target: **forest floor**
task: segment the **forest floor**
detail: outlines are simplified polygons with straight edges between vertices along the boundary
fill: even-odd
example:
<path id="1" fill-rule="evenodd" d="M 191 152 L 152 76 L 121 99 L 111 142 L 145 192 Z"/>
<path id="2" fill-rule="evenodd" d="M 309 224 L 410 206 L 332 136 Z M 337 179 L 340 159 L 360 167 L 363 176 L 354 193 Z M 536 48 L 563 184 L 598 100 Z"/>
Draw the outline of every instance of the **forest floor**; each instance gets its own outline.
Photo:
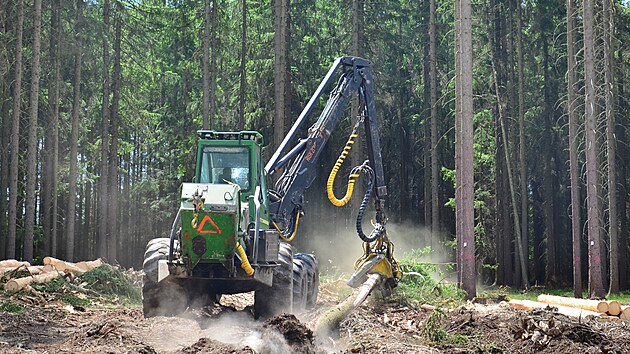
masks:
<path id="1" fill-rule="evenodd" d="M 524 312 L 513 309 L 496 300 L 486 299 L 485 304 L 469 304 L 453 309 L 428 311 L 394 302 L 370 299 L 346 318 L 332 334 L 314 336 L 307 326 L 317 316 L 338 303 L 343 281 L 321 284 L 318 307 L 299 316 L 283 315 L 264 321 L 255 320 L 251 314 L 252 294 L 224 296 L 219 305 L 209 308 L 191 310 L 177 317 L 157 317 L 144 319 L 139 305 L 122 305 L 118 298 L 96 296 L 89 293 L 85 295 L 77 288 L 63 295 L 35 291 L 10 295 L 0 292 L 0 353 L 321 353 L 630 353 L 630 323 L 595 320 L 579 321 L 550 311 Z"/>

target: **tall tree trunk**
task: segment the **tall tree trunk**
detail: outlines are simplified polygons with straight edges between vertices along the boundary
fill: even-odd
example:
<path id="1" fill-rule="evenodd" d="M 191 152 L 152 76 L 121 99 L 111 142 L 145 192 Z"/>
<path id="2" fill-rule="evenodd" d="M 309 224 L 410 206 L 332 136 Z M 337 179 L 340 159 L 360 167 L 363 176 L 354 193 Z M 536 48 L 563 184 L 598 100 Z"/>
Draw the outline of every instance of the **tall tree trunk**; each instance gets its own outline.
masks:
<path id="1" fill-rule="evenodd" d="M 582 298 L 581 242 L 582 235 L 581 218 L 580 183 L 579 179 L 578 140 L 578 129 L 579 123 L 578 119 L 577 82 L 577 61 L 575 51 L 575 21 L 576 13 L 573 0 L 566 0 L 567 14 L 567 76 L 568 80 L 567 84 L 568 100 L 569 138 L 569 146 L 571 197 L 572 248 L 573 258 L 573 287 L 574 297 L 578 298 Z"/>
<path id="2" fill-rule="evenodd" d="M 8 211 L 8 232 L 6 242 L 6 258 L 16 258 L 16 245 L 18 210 L 23 210 L 18 206 L 19 185 L 18 187 L 19 164 L 19 159 L 18 152 L 20 149 L 20 127 L 22 90 L 21 88 L 23 67 L 22 52 L 23 48 L 24 12 L 24 7 L 23 0 L 17 0 L 16 9 L 17 23 L 15 27 L 16 36 L 13 86 L 12 99 L 12 115 L 10 141 L 9 177 L 9 185 L 8 194 L 9 200 Z"/>
<path id="3" fill-rule="evenodd" d="M 70 261 L 74 261 L 75 232 L 75 224 L 76 218 L 75 214 L 76 202 L 77 180 L 77 169 L 78 134 L 80 118 L 81 92 L 80 88 L 81 80 L 82 50 L 82 40 L 81 33 L 83 0 L 77 0 L 76 4 L 75 43 L 75 62 L 73 88 L 72 125 L 70 141 L 69 170 L 69 192 L 67 214 L 66 237 L 66 259 Z"/>
<path id="4" fill-rule="evenodd" d="M 431 158 L 431 228 L 432 238 L 436 237 L 439 233 L 440 222 L 439 217 L 439 172 L 438 149 L 438 128 L 437 105 L 437 80 L 436 57 L 436 45 L 437 41 L 436 37 L 435 14 L 435 0 L 429 0 L 429 75 L 430 85 L 431 131 L 431 148 L 430 152 Z"/>
<path id="5" fill-rule="evenodd" d="M 599 184 L 597 160 L 597 139 L 596 135 L 597 119 L 595 112 L 596 99 L 595 95 L 594 48 L 594 31 L 593 0 L 584 0 L 583 7 L 584 47 L 585 116 L 586 179 L 587 183 L 587 212 L 588 234 L 589 274 L 589 297 L 594 298 L 600 298 L 605 295 L 602 271 L 602 263 L 600 250 L 601 244 L 600 226 L 598 206 L 598 192 Z"/>
<path id="6" fill-rule="evenodd" d="M 614 60 L 613 35 L 614 26 L 613 17 L 613 4 L 611 0 L 603 0 L 604 30 L 604 40 L 605 92 L 606 137 L 608 172 L 609 228 L 610 244 L 610 273 L 609 294 L 619 294 L 619 238 L 617 198 L 617 181 L 615 123 L 615 106 L 614 87 L 615 83 L 613 79 Z"/>
<path id="7" fill-rule="evenodd" d="M 529 213 L 528 200 L 528 187 L 527 172 L 526 149 L 525 134 L 526 136 L 524 115 L 525 110 L 524 95 L 523 52 L 522 14 L 522 7 L 520 2 L 516 3 L 517 17 L 516 21 L 517 27 L 517 55 L 518 89 L 518 110 L 519 132 L 519 156 L 520 178 L 520 200 L 521 204 L 520 209 L 521 216 L 520 220 L 521 240 L 521 249 L 524 250 L 525 263 L 528 263 L 529 246 L 529 226 L 528 217 Z"/>
<path id="8" fill-rule="evenodd" d="M 543 211 L 543 220 L 545 228 L 546 239 L 547 267 L 547 273 L 546 277 L 548 285 L 557 285 L 558 281 L 558 248 L 559 242 L 555 215 L 554 213 L 556 186 L 552 161 L 553 155 L 552 146 L 554 146 L 552 142 L 554 136 L 553 131 L 553 106 L 556 102 L 552 98 L 552 92 L 551 78 L 549 72 L 549 52 L 547 35 L 545 31 L 542 31 L 543 59 L 543 76 L 544 86 L 543 91 L 544 101 L 543 122 L 544 120 L 543 135 L 543 140 L 549 143 L 544 145 L 541 151 L 544 157 L 543 168 L 543 190 L 544 194 Z"/>
<path id="9" fill-rule="evenodd" d="M 241 50 L 240 73 L 239 100 L 239 114 L 237 128 L 239 131 L 244 129 L 245 121 L 245 108 L 246 78 L 246 69 L 247 47 L 247 0 L 242 0 L 242 17 L 241 40 Z"/>
<path id="10" fill-rule="evenodd" d="M 202 116 L 203 121 L 202 125 L 202 129 L 209 129 L 209 105 L 210 83 L 209 64 L 210 30 L 211 25 L 210 16 L 210 0 L 204 0 L 204 15 L 203 48 L 203 62 L 202 66 L 203 80 L 203 87 Z M 211 0 L 214 2 L 217 0 Z"/>
<path id="11" fill-rule="evenodd" d="M 458 266 L 461 270 L 461 287 L 470 299 L 476 296 L 475 240 L 474 233 L 474 201 L 473 140 L 473 100 L 472 79 L 473 67 L 472 44 L 472 8 L 470 0 L 455 0 L 456 10 L 456 52 L 456 120 L 460 123 L 456 125 L 456 132 L 457 136 L 456 143 L 456 161 L 457 187 L 459 191 L 456 195 L 456 213 L 457 237 L 460 241 L 458 251 Z"/>
<path id="12" fill-rule="evenodd" d="M 516 193 L 514 183 L 514 178 L 512 172 L 512 165 L 508 148 L 507 130 L 505 126 L 505 107 L 502 97 L 505 95 L 500 92 L 497 70 L 493 64 L 494 81 L 497 100 L 499 116 L 499 121 L 501 133 L 503 140 L 503 146 L 507 169 L 509 189 L 510 191 L 512 210 L 514 221 L 516 237 L 515 242 L 520 264 L 521 280 L 523 288 L 527 289 L 529 286 L 526 258 L 526 254 L 524 249 L 519 226 L 520 224 L 519 215 L 516 200 Z"/>
<path id="13" fill-rule="evenodd" d="M 11 123 L 9 115 L 10 87 L 11 82 L 9 53 L 7 40 L 3 40 L 0 45 L 0 80 L 3 80 L 0 84 L 0 115 L 1 119 L 0 123 L 2 132 L 0 138 L 1 143 L 0 148 L 0 258 L 4 259 L 6 252 L 6 247 L 7 229 L 6 225 L 7 217 L 7 192 L 9 181 L 9 148 L 11 127 Z M 0 1 L 0 33 L 7 33 L 10 31 L 6 21 L 8 4 L 4 1 Z"/>
<path id="14" fill-rule="evenodd" d="M 431 149 L 430 128 L 430 124 L 423 124 L 423 148 L 424 150 L 422 163 L 423 167 L 423 221 L 425 225 L 430 225 L 431 219 L 431 187 L 430 183 L 431 179 L 431 168 L 430 153 Z M 430 85 L 429 50 L 428 46 L 424 46 L 423 55 L 423 76 L 424 80 L 423 85 L 423 116 L 430 116 Z M 424 244 L 432 247 L 432 239 L 431 235 L 427 235 L 428 238 Z"/>
<path id="15" fill-rule="evenodd" d="M 274 133 L 274 147 L 277 148 L 281 143 L 287 129 L 287 122 L 289 121 L 290 107 L 290 70 L 288 54 L 289 52 L 289 17 L 290 7 L 289 0 L 275 0 L 275 29 L 274 50 L 275 54 L 274 73 L 274 94 L 275 100 Z"/>
<path id="16" fill-rule="evenodd" d="M 25 229 L 23 259 L 32 262 L 33 256 L 35 217 L 37 206 L 36 190 L 37 176 L 37 141 L 38 119 L 39 86 L 40 72 L 40 55 L 41 33 L 41 0 L 34 0 L 33 35 L 31 78 L 30 110 L 28 132 L 27 163 L 27 169 L 26 173 L 27 181 L 25 209 Z"/>
<path id="17" fill-rule="evenodd" d="M 216 103 L 217 58 L 218 51 L 217 36 L 217 13 L 219 8 L 218 4 L 218 0 L 212 0 L 211 32 L 211 43 L 210 43 L 212 52 L 210 66 L 210 90 L 208 98 L 209 100 L 209 129 L 215 129 Z"/>
<path id="18" fill-rule="evenodd" d="M 107 257 L 107 253 L 108 227 L 109 223 L 108 212 L 108 183 L 107 179 L 109 168 L 110 121 L 109 95 L 110 95 L 109 59 L 110 49 L 109 43 L 110 17 L 110 0 L 104 0 L 103 5 L 103 20 L 105 31 L 102 44 L 103 68 L 102 119 L 101 138 L 101 162 L 100 167 L 99 190 L 100 198 L 99 221 L 97 248 L 97 257 Z"/>
<path id="19" fill-rule="evenodd" d="M 111 136 L 108 177 L 108 191 L 109 205 L 108 212 L 109 224 L 108 255 L 108 259 L 112 262 L 117 261 L 118 225 L 118 134 L 120 93 L 121 85 L 121 52 L 122 22 L 122 5 L 117 2 L 116 11 L 114 53 L 112 91 L 113 95 L 112 100 L 110 121 L 111 123 Z"/>
<path id="20" fill-rule="evenodd" d="M 44 154 L 45 159 L 43 168 L 44 176 L 42 184 L 43 189 L 41 207 L 43 210 L 43 253 L 52 256 L 52 249 L 53 239 L 56 239 L 56 234 L 54 233 L 56 220 L 57 186 L 58 177 L 56 172 L 58 155 L 57 154 L 59 115 L 59 103 L 58 105 L 60 73 L 59 47 L 61 0 L 53 0 L 51 4 L 50 49 L 49 60 L 50 60 L 49 91 L 49 117 L 46 131 L 45 146 L 46 146 Z"/>

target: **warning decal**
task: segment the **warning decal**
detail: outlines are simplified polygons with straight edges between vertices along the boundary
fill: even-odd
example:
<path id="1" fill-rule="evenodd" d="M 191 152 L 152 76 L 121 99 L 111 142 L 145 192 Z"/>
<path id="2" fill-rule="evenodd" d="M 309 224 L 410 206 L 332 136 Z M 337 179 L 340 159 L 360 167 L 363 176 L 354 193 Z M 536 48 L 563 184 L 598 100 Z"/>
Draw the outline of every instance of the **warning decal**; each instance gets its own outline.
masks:
<path id="1" fill-rule="evenodd" d="M 197 232 L 200 234 L 222 234 L 223 232 L 212 219 L 209 215 L 205 215 L 204 217 L 197 228 Z M 208 228 L 206 226 L 207 221 L 209 224 Z M 204 229 L 205 226 L 206 228 Z"/>

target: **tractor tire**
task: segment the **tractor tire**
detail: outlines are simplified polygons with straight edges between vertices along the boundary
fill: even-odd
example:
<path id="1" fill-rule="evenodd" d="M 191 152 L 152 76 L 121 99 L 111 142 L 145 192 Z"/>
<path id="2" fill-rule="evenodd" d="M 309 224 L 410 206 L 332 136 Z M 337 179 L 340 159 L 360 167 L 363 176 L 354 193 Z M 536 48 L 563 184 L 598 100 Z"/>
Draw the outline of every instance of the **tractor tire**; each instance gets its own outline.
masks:
<path id="1" fill-rule="evenodd" d="M 281 313 L 292 313 L 293 297 L 293 251 L 292 246 L 284 242 L 280 242 L 279 249 L 278 260 L 279 265 L 274 268 L 272 285 L 271 287 L 255 291 L 254 314 L 254 318 L 268 318 Z"/>
<path id="2" fill-rule="evenodd" d="M 293 260 L 293 307 L 294 313 L 301 313 L 306 309 L 308 288 L 308 277 L 306 269 L 306 266 L 303 261 L 295 258 Z"/>
<path id="3" fill-rule="evenodd" d="M 295 257 L 303 262 L 305 266 L 308 281 L 306 307 L 309 308 L 313 308 L 316 304 L 318 296 L 319 280 L 319 275 L 318 262 L 315 255 L 311 254 L 301 253 L 297 253 Z"/>
<path id="4" fill-rule="evenodd" d="M 146 248 L 144 256 L 143 267 L 144 273 L 142 290 L 143 312 L 145 318 L 161 315 L 175 315 L 185 310 L 187 303 L 187 295 L 185 290 L 173 280 L 166 279 L 158 283 L 158 262 L 163 259 L 167 259 L 170 247 L 170 239 L 166 238 L 157 238 L 149 241 Z"/>

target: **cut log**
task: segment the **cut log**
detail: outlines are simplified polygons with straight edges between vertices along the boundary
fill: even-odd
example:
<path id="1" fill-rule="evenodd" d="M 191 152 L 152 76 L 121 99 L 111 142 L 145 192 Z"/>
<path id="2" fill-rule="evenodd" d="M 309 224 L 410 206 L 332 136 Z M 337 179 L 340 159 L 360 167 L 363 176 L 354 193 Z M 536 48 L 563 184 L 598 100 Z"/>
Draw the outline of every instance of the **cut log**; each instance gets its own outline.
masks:
<path id="1" fill-rule="evenodd" d="M 32 275 L 43 273 L 43 266 L 18 266 L 16 267 L 4 267 L 0 268 L 0 275 L 2 275 L 19 270 L 23 271 L 27 271 Z"/>
<path id="2" fill-rule="evenodd" d="M 24 266 L 28 267 L 32 265 L 29 262 L 25 261 L 18 261 L 14 259 L 7 259 L 9 260 L 4 260 L 0 261 L 0 267 L 4 268 L 13 267 Z"/>
<path id="3" fill-rule="evenodd" d="M 44 257 L 43 260 L 44 265 L 48 265 L 55 266 L 55 264 L 61 260 L 51 257 Z"/>
<path id="4" fill-rule="evenodd" d="M 354 303 L 357 291 L 356 290 L 353 294 L 337 305 L 316 319 L 312 325 L 310 326 L 317 335 L 327 335 L 331 331 L 336 328 L 343 319 L 355 308 Z"/>
<path id="5" fill-rule="evenodd" d="M 611 300 L 613 301 L 607 301 L 608 307 L 608 311 L 606 312 L 610 315 L 615 316 L 619 316 L 622 310 L 621 307 L 620 303 L 617 301 Z"/>
<path id="6" fill-rule="evenodd" d="M 76 263 L 76 266 L 82 269 L 87 272 L 93 269 L 102 265 L 104 264 L 100 258 L 93 261 L 84 261 Z"/>
<path id="7" fill-rule="evenodd" d="M 434 311 L 436 308 L 437 307 L 429 304 L 424 304 L 420 306 L 421 309 L 427 311 Z"/>
<path id="8" fill-rule="evenodd" d="M 548 295 L 542 294 L 538 296 L 538 301 L 550 304 L 566 306 L 576 308 L 593 311 L 601 313 L 606 313 L 610 307 L 606 301 L 602 300 L 577 299 L 577 298 Z"/>
<path id="9" fill-rule="evenodd" d="M 621 308 L 622 308 L 619 318 L 623 320 L 630 321 L 630 306 L 623 306 L 622 304 Z"/>
<path id="10" fill-rule="evenodd" d="M 4 286 L 6 291 L 13 292 L 17 292 L 21 290 L 28 285 L 32 283 L 44 283 L 56 278 L 64 274 L 60 272 L 49 272 L 36 275 L 22 278 L 14 279 L 9 280 Z"/>
<path id="11" fill-rule="evenodd" d="M 587 319 L 598 317 L 606 316 L 607 315 L 598 312 L 577 308 L 559 305 L 533 301 L 529 300 L 516 300 L 512 299 L 514 300 L 510 300 L 508 304 L 512 307 L 520 310 L 531 311 L 535 309 L 544 309 L 548 307 L 552 307 L 557 308 L 557 312 L 564 315 L 572 317 Z"/>
<path id="12" fill-rule="evenodd" d="M 59 271 L 82 274 L 90 270 L 103 264 L 103 262 L 99 259 L 93 261 L 87 261 L 76 263 L 69 262 L 63 261 L 59 261 L 55 264 L 55 268 Z"/>

